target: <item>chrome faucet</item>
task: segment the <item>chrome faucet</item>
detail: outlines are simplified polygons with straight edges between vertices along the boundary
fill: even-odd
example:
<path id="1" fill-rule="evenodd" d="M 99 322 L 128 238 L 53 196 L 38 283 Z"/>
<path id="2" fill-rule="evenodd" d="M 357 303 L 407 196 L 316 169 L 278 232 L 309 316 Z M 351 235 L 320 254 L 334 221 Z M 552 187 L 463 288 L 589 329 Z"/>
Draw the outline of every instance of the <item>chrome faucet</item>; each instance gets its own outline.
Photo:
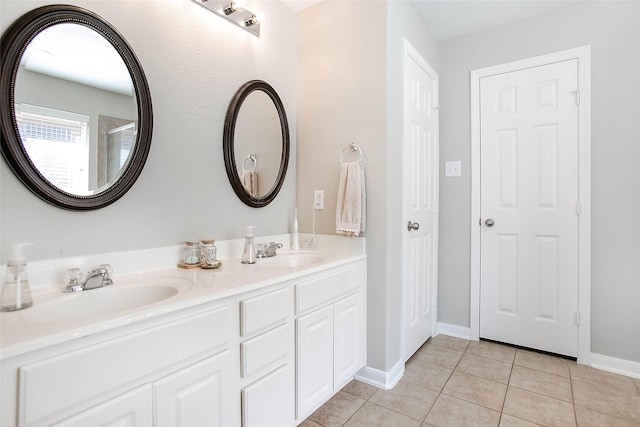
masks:
<path id="1" fill-rule="evenodd" d="M 95 289 L 113 284 L 111 277 L 112 271 L 112 267 L 108 264 L 101 264 L 99 267 L 88 272 L 82 281 L 78 280 L 81 277 L 80 270 L 75 268 L 67 271 L 69 283 L 63 291 L 67 293 L 76 292 Z"/>
<path id="2" fill-rule="evenodd" d="M 277 255 L 276 250 L 282 248 L 284 244 L 274 242 L 270 242 L 267 244 L 260 244 L 256 245 L 256 257 L 259 258 L 273 257 L 273 256 Z"/>

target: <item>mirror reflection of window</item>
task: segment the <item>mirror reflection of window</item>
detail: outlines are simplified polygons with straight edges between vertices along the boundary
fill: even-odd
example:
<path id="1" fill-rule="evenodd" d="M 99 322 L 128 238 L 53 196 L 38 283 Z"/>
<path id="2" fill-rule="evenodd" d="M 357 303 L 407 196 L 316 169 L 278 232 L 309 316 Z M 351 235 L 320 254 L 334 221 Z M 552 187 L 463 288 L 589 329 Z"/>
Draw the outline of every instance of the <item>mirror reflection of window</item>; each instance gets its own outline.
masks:
<path id="1" fill-rule="evenodd" d="M 85 115 L 26 104 L 17 104 L 16 109 L 16 121 L 23 144 L 32 162 L 44 177 L 57 187 L 65 191 L 76 194 L 90 194 L 88 177 L 89 165 L 89 116 Z"/>

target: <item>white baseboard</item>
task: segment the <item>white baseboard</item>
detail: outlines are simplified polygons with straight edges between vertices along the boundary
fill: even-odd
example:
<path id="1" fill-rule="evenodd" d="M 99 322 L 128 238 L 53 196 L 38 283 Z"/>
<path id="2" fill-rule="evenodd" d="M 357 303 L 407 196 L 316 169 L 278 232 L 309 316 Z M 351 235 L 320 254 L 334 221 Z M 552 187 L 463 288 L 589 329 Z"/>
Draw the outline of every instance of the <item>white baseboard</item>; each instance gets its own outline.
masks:
<path id="1" fill-rule="evenodd" d="M 609 356 L 592 353 L 590 355 L 590 366 L 595 368 L 614 373 L 629 376 L 635 378 L 640 378 L 640 362 L 630 361 Z M 436 335 L 441 333 L 445 335 L 471 340 L 470 328 L 461 326 L 438 322 Z"/>
<path id="2" fill-rule="evenodd" d="M 358 380 L 385 390 L 390 390 L 397 384 L 404 374 L 405 363 L 400 359 L 389 371 L 384 371 L 369 367 L 363 368 L 353 377 Z"/>
<path id="3" fill-rule="evenodd" d="M 631 361 L 598 354 L 592 353 L 591 356 L 591 366 L 595 368 L 614 373 L 628 376 L 636 378 L 640 378 L 640 362 Z"/>
<path id="4" fill-rule="evenodd" d="M 437 325 L 437 333 L 436 335 L 441 333 L 445 335 L 471 340 L 471 335 L 470 328 L 461 326 L 438 322 Z"/>

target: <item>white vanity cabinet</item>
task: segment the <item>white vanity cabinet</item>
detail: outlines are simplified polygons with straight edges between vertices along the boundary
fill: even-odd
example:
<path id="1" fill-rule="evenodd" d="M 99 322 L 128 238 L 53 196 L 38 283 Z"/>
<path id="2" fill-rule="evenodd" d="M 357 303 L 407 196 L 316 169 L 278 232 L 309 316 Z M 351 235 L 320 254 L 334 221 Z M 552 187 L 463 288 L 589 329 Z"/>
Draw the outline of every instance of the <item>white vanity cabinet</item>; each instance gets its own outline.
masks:
<path id="1" fill-rule="evenodd" d="M 240 331 L 241 377 L 242 427 L 284 427 L 293 425 L 295 393 L 294 372 L 293 298 L 293 289 L 290 283 L 285 286 L 270 290 L 240 301 Z"/>
<path id="2" fill-rule="evenodd" d="M 225 388 L 229 386 L 231 379 L 226 377 L 233 375 L 232 357 L 229 350 L 225 350 L 193 365 L 178 371 L 150 384 L 145 385 L 89 408 L 54 425 L 70 427 L 104 426 L 123 427 L 151 427 L 200 426 L 223 427 L 234 425 L 237 414 L 229 408 L 233 407 L 232 397 Z"/>
<path id="3" fill-rule="evenodd" d="M 297 399 L 296 418 L 300 422 L 348 382 L 365 364 L 365 266 L 364 262 L 357 262 L 337 270 L 301 281 L 295 284 L 296 304 L 296 371 Z"/>
<path id="4" fill-rule="evenodd" d="M 290 427 L 300 423 L 348 382 L 365 363 L 366 257 L 326 253 L 326 265 L 318 264 L 308 268 L 243 266 L 230 267 L 214 278 L 220 281 L 254 275 L 256 282 L 246 281 L 215 290 L 212 272 L 201 271 L 193 275 L 194 293 L 167 305 L 156 305 L 127 317 L 99 318 L 82 326 L 60 321 L 56 334 L 44 335 L 41 341 L 18 341 L 1 355 L 0 427 L 55 426 L 171 427 L 176 426 L 265 427 Z M 17 326 L 38 328 L 27 319 Z"/>
<path id="5" fill-rule="evenodd" d="M 233 309 L 226 305 L 213 307 L 191 310 L 162 324 L 149 327 L 139 324 L 120 331 L 111 331 L 64 343 L 18 357 L 4 360 L 2 364 L 3 386 L 3 405 L 2 425 L 30 426 L 35 425 L 120 425 L 157 426 L 192 425 L 191 420 L 206 420 L 206 425 L 232 426 L 239 417 L 239 403 L 227 391 L 237 386 L 238 357 L 233 345 Z M 205 401 L 207 410 L 201 410 Z"/>

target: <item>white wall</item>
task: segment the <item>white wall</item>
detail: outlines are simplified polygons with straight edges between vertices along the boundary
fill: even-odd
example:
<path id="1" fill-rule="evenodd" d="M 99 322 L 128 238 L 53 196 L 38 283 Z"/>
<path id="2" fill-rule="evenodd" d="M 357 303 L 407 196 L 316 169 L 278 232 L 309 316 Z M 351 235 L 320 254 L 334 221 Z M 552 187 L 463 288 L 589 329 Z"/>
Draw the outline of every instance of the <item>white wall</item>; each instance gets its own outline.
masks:
<path id="1" fill-rule="evenodd" d="M 187 239 L 226 239 L 242 237 L 246 224 L 258 225 L 256 235 L 279 234 L 289 232 L 295 203 L 296 140 L 295 125 L 291 126 L 292 155 L 285 183 L 279 195 L 271 205 L 260 209 L 250 208 L 239 201 L 229 184 L 225 171 L 222 148 L 223 125 L 227 107 L 237 89 L 248 80 L 261 79 L 271 84 L 281 96 L 291 125 L 296 123 L 295 77 L 296 39 L 296 16 L 281 2 L 248 1 L 247 6 L 265 16 L 261 37 L 257 38 L 189 0 L 172 1 L 154 0 L 138 1 L 116 0 L 66 1 L 96 12 L 118 29 L 132 47 L 143 67 L 149 83 L 153 103 L 154 125 L 151 151 L 142 174 L 131 190 L 113 205 L 93 212 L 70 212 L 48 205 L 29 192 L 14 176 L 4 161 L 0 161 L 1 205 L 0 239 L 4 263 L 9 243 L 25 241 L 36 242 L 26 253 L 29 260 L 176 245 Z M 4 32 L 13 21 L 29 10 L 55 1 L 2 0 L 0 4 L 0 31 Z"/>
<path id="2" fill-rule="evenodd" d="M 439 321 L 469 327 L 469 302 L 470 202 L 471 186 L 469 170 L 470 150 L 469 74 L 471 70 L 579 46 L 590 44 L 592 59 L 592 291 L 591 299 L 592 352 L 632 361 L 640 360 L 640 169 L 640 25 L 640 2 L 584 2 L 547 14 L 492 29 L 441 42 L 441 115 L 440 132 L 441 160 L 463 160 L 463 178 L 441 178 L 440 197 Z"/>
<path id="3" fill-rule="evenodd" d="M 402 221 L 399 201 L 401 196 L 402 86 L 402 37 L 407 36 L 435 67 L 437 60 L 437 43 L 408 2 L 340 2 L 324 1 L 300 13 L 298 24 L 298 136 L 299 140 L 298 199 L 302 229 L 310 233 L 312 226 L 311 212 L 313 189 L 325 189 L 325 210 L 316 214 L 316 233 L 335 234 L 335 214 L 341 150 L 352 141 L 357 141 L 364 153 L 363 163 L 366 171 L 367 189 L 367 225 L 368 281 L 368 339 L 367 362 L 369 367 L 387 371 L 402 358 L 401 337 L 402 303 L 401 297 L 400 258 Z"/>

